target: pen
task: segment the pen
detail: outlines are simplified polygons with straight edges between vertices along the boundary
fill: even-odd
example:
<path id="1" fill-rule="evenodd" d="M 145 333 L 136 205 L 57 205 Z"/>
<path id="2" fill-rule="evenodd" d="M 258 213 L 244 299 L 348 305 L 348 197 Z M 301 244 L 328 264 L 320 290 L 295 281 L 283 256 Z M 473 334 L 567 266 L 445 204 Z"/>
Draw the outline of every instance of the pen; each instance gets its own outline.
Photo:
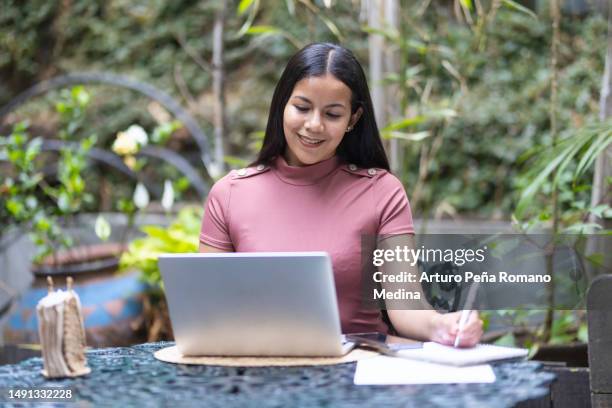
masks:
<path id="1" fill-rule="evenodd" d="M 477 290 L 480 282 L 475 282 L 470 288 L 467 295 L 465 304 L 464 305 L 464 309 L 460 317 L 459 324 L 458 332 L 454 343 L 454 347 L 458 347 L 460 343 L 460 339 L 461 333 L 470 316 L 472 307 L 475 299 Z"/>
<path id="2" fill-rule="evenodd" d="M 465 324 L 470 316 L 471 310 L 466 309 L 462 311 L 459 322 L 459 326 L 457 335 L 455 339 L 454 346 L 454 347 L 458 347 L 460 340 L 460 335 L 463 329 Z"/>

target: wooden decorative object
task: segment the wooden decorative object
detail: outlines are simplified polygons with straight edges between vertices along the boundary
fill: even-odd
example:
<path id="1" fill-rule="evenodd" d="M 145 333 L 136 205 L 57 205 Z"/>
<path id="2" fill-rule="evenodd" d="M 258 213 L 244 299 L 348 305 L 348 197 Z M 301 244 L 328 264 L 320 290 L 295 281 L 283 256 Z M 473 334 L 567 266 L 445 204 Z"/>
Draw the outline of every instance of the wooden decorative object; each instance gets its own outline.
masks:
<path id="1" fill-rule="evenodd" d="M 87 365 L 85 354 L 86 341 L 80 301 L 78 295 L 72 289 L 72 277 L 67 277 L 67 291 L 59 289 L 54 291 L 52 277 L 47 277 L 49 288 L 48 295 L 41 299 L 37 305 L 38 325 L 44 363 L 43 375 L 49 378 L 74 377 L 88 374 L 92 371 Z"/>

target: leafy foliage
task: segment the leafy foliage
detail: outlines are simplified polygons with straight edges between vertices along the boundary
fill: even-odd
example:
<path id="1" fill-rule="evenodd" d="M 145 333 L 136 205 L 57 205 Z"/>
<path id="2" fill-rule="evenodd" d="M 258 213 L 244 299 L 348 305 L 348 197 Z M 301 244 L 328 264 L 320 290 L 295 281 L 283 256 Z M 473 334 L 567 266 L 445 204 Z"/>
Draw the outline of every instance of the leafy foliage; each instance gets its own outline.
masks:
<path id="1" fill-rule="evenodd" d="M 73 241 L 63 234 L 59 225 L 60 221 L 81 211 L 84 203 L 91 200 L 91 195 L 85 191 L 85 182 L 82 175 L 86 164 L 86 155 L 97 139 L 92 135 L 77 142 L 68 143 L 61 148 L 57 162 L 57 183 L 53 185 L 49 184 L 44 174 L 45 161 L 41 152 L 42 138 L 38 137 L 30 140 L 25 122 L 15 125 L 10 136 L 2 138 L 0 156 L 8 158 L 8 165 L 2 165 L 7 177 L 0 185 L 0 222 L 6 227 L 19 226 L 31 229 L 33 240 L 39 249 L 36 260 L 52 253 L 58 247 L 69 247 Z M 73 141 L 81 130 L 83 113 L 89 101 L 89 94 L 81 87 L 76 87 L 69 91 L 64 92 L 56 107 L 62 121 L 59 137 L 64 141 Z"/>
<path id="2" fill-rule="evenodd" d="M 433 211 L 444 206 L 453 208 L 454 212 L 499 218 L 511 213 L 515 200 L 515 181 L 526 163 L 519 161 L 524 152 L 549 142 L 550 21 L 545 15 L 534 21 L 533 16 L 507 8 L 500 9 L 480 33 L 470 26 L 448 23 L 445 16 L 432 7 L 419 20 L 404 28 L 397 38 L 406 50 L 404 72 L 389 80 L 404 86 L 404 117 L 426 119 L 405 129 L 410 132 L 429 131 L 431 136 L 419 142 L 405 142 L 402 179 L 412 190 L 417 212 Z M 559 128 L 574 128 L 593 120 L 596 116 L 603 61 L 600 50 L 604 48 L 606 21 L 596 16 L 572 25 L 572 16 L 564 18 L 560 85 Z M 457 115 L 441 120 L 430 114 L 441 109 L 452 109 Z M 420 197 L 415 197 L 415 188 L 420 184 Z M 419 179 L 420 172 L 428 175 L 423 181 Z M 422 160 L 424 153 L 429 153 L 427 161 Z M 587 171 L 583 179 L 592 175 Z"/>
<path id="3" fill-rule="evenodd" d="M 120 261 L 121 270 L 135 268 L 141 271 L 141 275 L 146 282 L 159 287 L 162 283 L 157 261 L 160 254 L 165 253 L 189 253 L 198 252 L 200 223 L 202 216 L 201 208 L 187 207 L 179 211 L 176 219 L 166 228 L 152 225 L 142 227 L 141 229 L 147 236 L 139 238 L 130 243 L 128 251 L 123 254 Z"/>
<path id="4" fill-rule="evenodd" d="M 421 12 L 423 2 L 401 1 L 400 30 L 378 29 L 402 54 L 401 69 L 388 75 L 384 83 L 400 87 L 402 103 L 400 114 L 387 124 L 380 124 L 387 138 L 397 137 L 404 151 L 400 177 L 407 187 L 416 214 L 439 213 L 444 207 L 455 213 L 480 217 L 509 218 L 516 200 L 517 176 L 521 171 L 523 153 L 541 144 L 548 145 L 550 124 L 548 119 L 550 22 L 546 13 L 535 15 L 515 1 L 506 1 L 489 20 L 477 15 L 474 2 L 462 2 L 474 16 L 472 25 L 449 18 L 450 9 L 442 2 L 432 2 Z M 190 0 L 141 2 L 110 1 L 46 2 L 31 0 L 19 3 L 3 0 L 0 30 L 0 38 L 8 52 L 0 57 L 0 76 L 8 80 L 0 89 L 0 102 L 44 76 L 67 71 L 112 69 L 145 80 L 182 99 L 207 130 L 211 131 L 211 67 L 213 18 L 221 1 L 199 2 Z M 225 35 L 225 62 L 228 118 L 227 135 L 229 160 L 237 166 L 251 161 L 255 153 L 247 141 L 249 136 L 264 129 L 271 95 L 283 65 L 298 47 L 313 41 L 340 41 L 352 50 L 367 69 L 367 35 L 376 31 L 366 27 L 363 12 L 351 2 L 289 1 L 247 0 L 227 3 Z M 597 105 L 607 22 L 595 13 L 586 17 L 562 17 L 559 129 L 576 128 L 593 120 Z M 87 119 L 107 149 L 115 132 L 137 122 L 146 129 L 154 126 L 145 100 L 129 92 L 92 89 L 96 115 Z M 196 150 L 186 141 L 181 141 L 185 155 L 191 158 Z M 588 170 L 581 180 L 590 178 Z"/>
<path id="5" fill-rule="evenodd" d="M 588 196 L 582 193 L 587 190 L 581 182 L 582 176 L 592 168 L 596 159 L 612 142 L 612 121 L 585 125 L 574 133 L 570 132 L 555 146 L 539 146 L 525 155 L 531 163 L 529 170 L 522 174 L 521 181 L 524 185 L 516 210 L 516 217 L 521 218 L 526 216 L 530 207 L 535 216 L 542 220 L 549 220 L 550 212 L 545 204 L 542 197 L 536 197 L 538 192 L 549 192 L 558 187 L 561 189 L 561 210 L 563 218 L 562 223 L 572 228 L 576 233 L 576 218 L 572 216 L 577 213 L 584 215 L 591 212 L 600 217 L 608 218 L 612 216 L 610 208 L 606 203 L 599 204 L 592 208 L 587 205 Z M 550 179 L 554 173 L 555 177 Z"/>
<path id="6" fill-rule="evenodd" d="M 62 142 L 58 152 L 42 151 L 44 137 L 31 138 L 26 123 L 16 123 L 10 136 L 0 138 L 0 168 L 5 176 L 0 183 L 0 222 L 5 226 L 0 235 L 13 226 L 31 232 L 32 238 L 39 251 L 34 260 L 38 261 L 60 249 L 70 247 L 75 244 L 71 236 L 65 234 L 62 227 L 70 225 L 76 215 L 92 209 L 97 184 L 107 174 L 91 175 L 92 163 L 88 155 L 98 140 L 95 135 L 83 136 L 87 131 L 88 108 L 93 97 L 83 86 L 61 91 L 55 105 L 59 121 L 56 141 Z M 160 165 L 143 158 L 137 160 L 132 169 L 145 175 L 151 173 L 172 178 L 164 183 L 164 209 L 169 212 L 176 196 L 181 197 L 190 184 L 185 177 L 176 176 L 177 170 L 169 171 L 169 165 Z M 135 199 L 131 197 L 130 183 L 123 182 L 123 187 L 129 187 L 124 191 L 117 189 L 117 209 L 127 215 L 127 227 L 124 231 L 122 241 L 124 241 L 133 225 L 137 209 Z M 167 142 L 171 135 L 182 126 L 178 121 L 168 121 L 153 129 L 151 143 L 160 144 Z M 110 224 L 100 215 L 96 222 L 95 233 L 104 241 L 110 237 Z M 146 133 L 140 126 L 134 126 L 141 136 L 147 139 Z M 148 204 L 148 193 L 145 189 L 146 202 L 142 207 Z M 140 183 L 140 190 L 146 188 Z"/>
<path id="7" fill-rule="evenodd" d="M 530 348 L 530 355 L 533 356 L 538 350 L 541 345 L 540 338 L 544 327 L 535 323 L 541 318 L 544 312 L 540 310 L 500 310 L 487 312 L 487 318 L 490 319 L 491 315 L 497 315 L 507 324 L 513 328 L 513 331 L 501 337 L 495 341 L 495 345 L 510 346 L 514 347 L 518 346 Z M 554 345 L 581 342 L 586 343 L 588 340 L 588 333 L 586 320 L 583 311 L 560 310 L 555 312 L 555 318 L 553 322 L 551 336 L 548 344 Z"/>

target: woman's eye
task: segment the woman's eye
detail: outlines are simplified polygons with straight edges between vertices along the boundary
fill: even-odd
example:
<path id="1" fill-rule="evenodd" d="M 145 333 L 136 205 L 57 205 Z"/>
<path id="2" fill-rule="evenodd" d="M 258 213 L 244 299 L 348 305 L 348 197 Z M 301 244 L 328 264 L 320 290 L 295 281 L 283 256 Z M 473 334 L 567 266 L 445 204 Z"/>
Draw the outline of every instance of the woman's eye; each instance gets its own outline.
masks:
<path id="1" fill-rule="evenodd" d="M 306 106 L 296 105 L 293 106 L 300 112 L 302 112 L 304 113 L 310 110 L 310 108 Z M 326 114 L 329 118 L 334 119 L 340 118 L 342 115 L 330 112 L 327 112 Z"/>

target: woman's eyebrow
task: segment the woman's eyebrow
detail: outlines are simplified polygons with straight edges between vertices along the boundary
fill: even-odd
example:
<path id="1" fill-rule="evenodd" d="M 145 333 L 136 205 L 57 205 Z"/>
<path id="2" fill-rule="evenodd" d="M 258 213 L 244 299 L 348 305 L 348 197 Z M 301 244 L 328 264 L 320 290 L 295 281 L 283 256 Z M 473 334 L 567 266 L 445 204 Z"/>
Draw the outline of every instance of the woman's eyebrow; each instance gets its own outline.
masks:
<path id="1" fill-rule="evenodd" d="M 345 108 L 345 105 L 341 103 L 337 102 L 335 103 L 329 104 L 325 106 L 326 108 L 333 107 L 338 107 Z M 297 98 L 302 100 L 308 103 L 312 104 L 312 102 L 307 98 L 303 96 L 297 95 L 293 97 L 296 98 Z"/>

